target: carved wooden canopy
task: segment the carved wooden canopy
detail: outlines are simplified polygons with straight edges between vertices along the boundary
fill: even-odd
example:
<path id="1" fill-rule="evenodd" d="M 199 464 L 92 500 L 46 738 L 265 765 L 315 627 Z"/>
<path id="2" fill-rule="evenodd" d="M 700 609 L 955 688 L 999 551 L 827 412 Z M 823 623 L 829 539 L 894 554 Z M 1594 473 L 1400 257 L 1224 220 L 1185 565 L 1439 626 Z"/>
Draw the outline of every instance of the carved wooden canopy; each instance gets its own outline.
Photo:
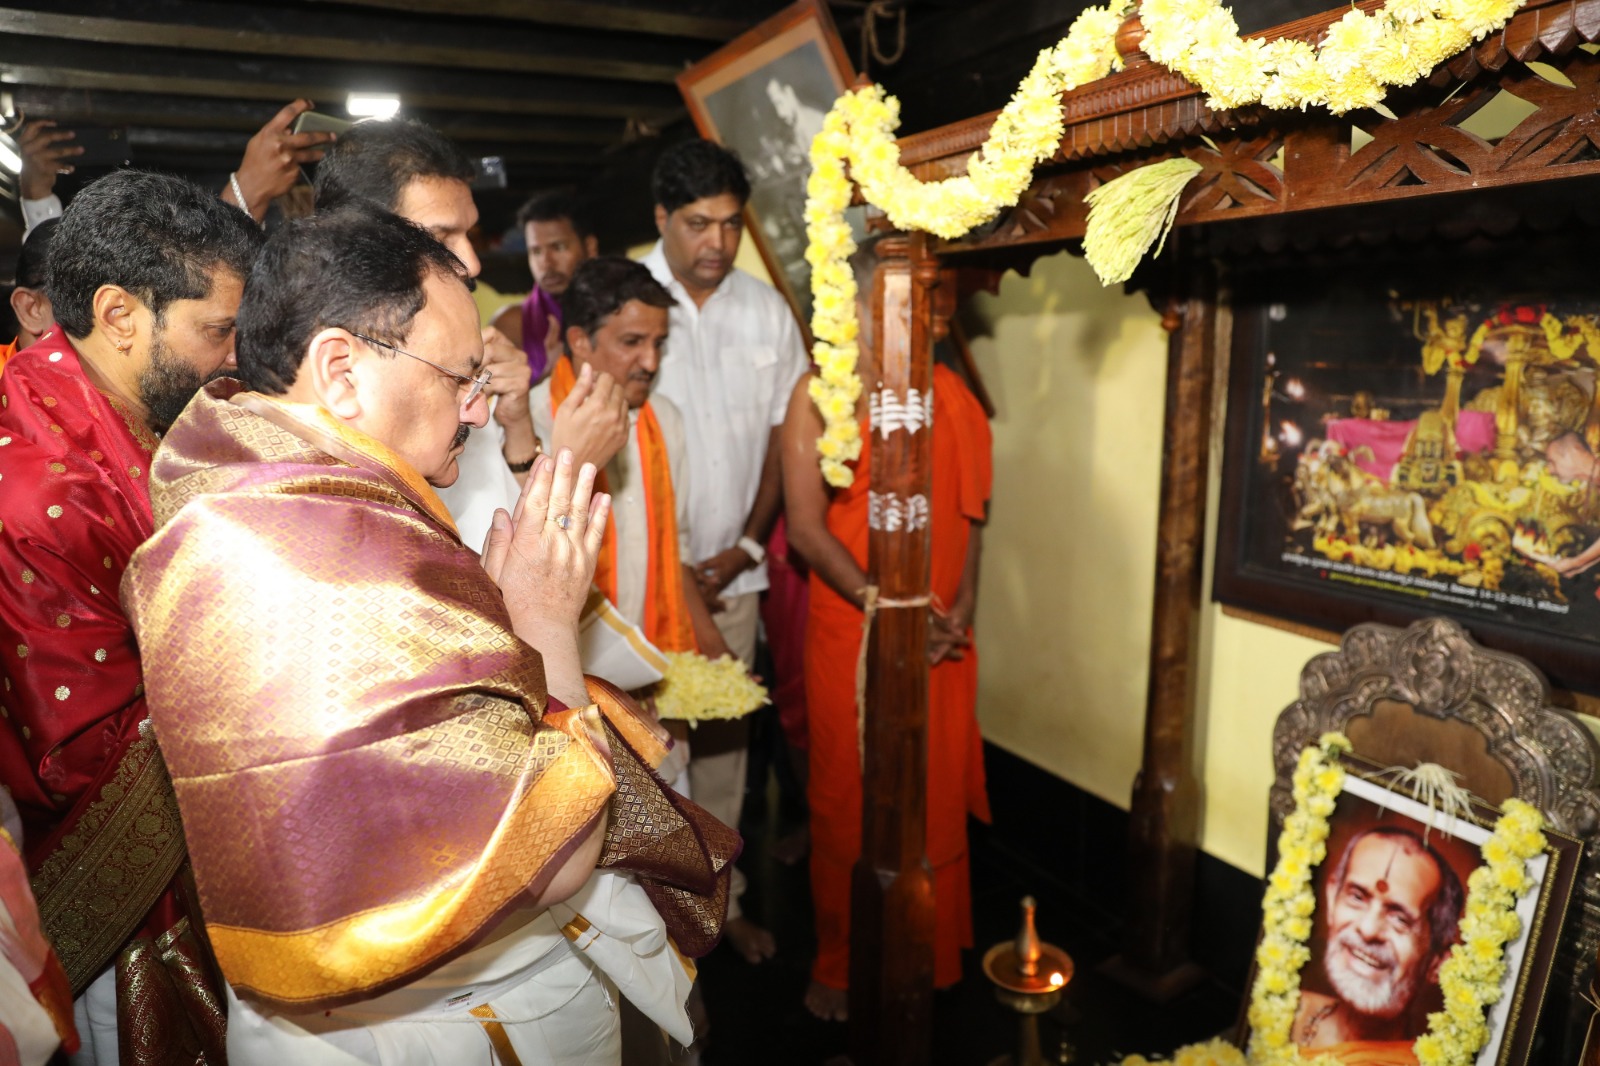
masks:
<path id="1" fill-rule="evenodd" d="M 1193 977 L 1188 952 L 1202 789 L 1194 773 L 1194 711 L 1214 366 L 1227 352 L 1230 315 L 1226 285 L 1211 261 L 1277 241 L 1296 252 L 1303 232 L 1382 222 L 1404 236 L 1408 227 L 1495 231 L 1501 205 L 1556 204 L 1600 228 L 1600 107 L 1600 0 L 1531 0 L 1507 27 L 1386 102 L 1386 113 L 1212 111 L 1198 88 L 1146 60 L 1064 96 L 1064 141 L 1013 210 L 956 242 L 916 236 L 896 243 L 874 291 L 879 380 L 870 386 L 905 394 L 931 374 L 932 344 L 960 286 L 997 282 L 1000 273 L 1084 236 L 1087 193 L 1135 167 L 1183 154 L 1203 167 L 1180 203 L 1181 254 L 1157 262 L 1161 280 L 1134 278 L 1155 293 L 1172 338 L 1168 350 L 1158 539 L 1143 760 L 1131 794 L 1129 919 L 1111 971 L 1157 1000 L 1169 997 Z M 1431 620 L 1405 632 L 1360 626 L 1337 655 L 1312 662 L 1303 699 L 1280 724 L 1279 757 L 1333 727 L 1400 709 L 1417 722 L 1446 723 L 1482 777 L 1472 784 L 1497 801 L 1514 794 L 1539 804 L 1557 826 L 1593 842 L 1600 834 L 1595 742 L 1571 719 L 1550 707 L 1544 680 L 1518 659 L 1481 650 L 1453 623 Z M 870 717 L 863 788 L 868 812 L 854 906 L 884 920 L 855 923 L 850 1015 L 858 1062 L 922 1062 L 931 976 L 900 960 L 926 958 L 932 934 L 902 918 L 897 886 L 914 885 L 922 864 L 923 769 L 893 755 L 925 745 L 924 610 L 880 614 L 868 667 Z M 901 140 L 901 158 L 923 181 L 961 174 L 995 121 L 993 113 Z M 875 533 L 868 574 L 900 603 L 915 605 L 928 589 L 925 530 Z M 1600 864 L 1591 859 L 1582 885 L 1581 934 L 1566 943 L 1550 997 L 1571 1006 L 1587 979 L 1600 938 Z M 931 458 L 926 436 L 894 453 L 874 447 L 870 485 L 878 495 L 927 490 Z M 1470 120 L 1503 92 L 1518 97 L 1523 116 L 1509 132 L 1474 133 Z M 1316 39 L 1347 7 L 1281 27 L 1269 36 Z M 1382 0 L 1358 0 L 1357 8 L 1374 11 Z"/>
<path id="2" fill-rule="evenodd" d="M 1205 168 L 1183 197 L 1178 226 L 1284 215 L 1338 206 L 1395 202 L 1435 195 L 1600 174 L 1600 58 L 1589 45 L 1600 38 L 1600 0 L 1532 0 L 1506 28 L 1438 69 L 1425 83 L 1390 95 L 1392 118 L 1371 110 L 1336 118 L 1325 112 L 1279 112 L 1257 107 L 1218 112 L 1208 108 L 1201 90 L 1166 69 L 1135 57 L 1126 70 L 1064 95 L 1066 131 L 1060 148 L 1013 210 L 965 238 L 936 246 L 947 255 L 1082 238 L 1086 219 L 1085 194 L 1131 169 L 1182 153 Z M 900 140 L 902 160 L 923 181 L 964 173 L 969 155 L 982 143 L 995 117 L 993 113 Z M 1512 132 L 1491 143 L 1461 126 L 1502 91 L 1514 94 L 1533 109 Z M 1285 25 L 1265 36 L 1315 39 L 1346 10 L 1340 9 Z M 1522 64 L 1533 61 L 1549 65 L 1572 83 L 1560 85 Z M 1379 0 L 1362 0 L 1355 6 L 1370 11 L 1383 6 Z"/>

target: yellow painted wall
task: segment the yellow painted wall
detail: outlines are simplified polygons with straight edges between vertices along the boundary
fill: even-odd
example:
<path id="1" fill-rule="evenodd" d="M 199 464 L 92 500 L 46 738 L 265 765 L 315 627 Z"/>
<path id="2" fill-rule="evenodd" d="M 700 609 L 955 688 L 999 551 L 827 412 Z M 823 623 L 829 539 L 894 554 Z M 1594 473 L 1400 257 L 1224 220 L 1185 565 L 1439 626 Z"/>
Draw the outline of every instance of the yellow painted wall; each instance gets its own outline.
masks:
<path id="1" fill-rule="evenodd" d="M 1165 376 L 1165 336 L 1147 303 L 1100 287 L 1082 260 L 1060 254 L 1038 263 L 1028 278 L 1007 274 L 998 296 L 978 295 L 968 309 L 973 355 L 997 406 L 994 430 L 995 489 L 985 545 L 977 629 L 980 653 L 980 719 L 986 738 L 1105 799 L 1124 806 L 1139 762 L 1145 694 Z"/>
<path id="2" fill-rule="evenodd" d="M 1008 274 L 998 296 L 979 295 L 972 301 L 973 351 L 999 410 L 994 424 L 996 480 L 992 517 L 986 536 L 978 629 L 982 657 L 978 714 L 988 740 L 1125 809 L 1141 756 L 1161 462 L 1166 337 L 1145 298 L 1102 288 L 1082 260 L 1063 254 L 1039 262 L 1028 279 Z M 1329 646 L 1230 617 L 1208 602 L 1201 620 L 1195 759 L 1203 774 L 1203 848 L 1249 873 L 1263 873 L 1273 721 L 1294 697 L 1301 665 Z"/>

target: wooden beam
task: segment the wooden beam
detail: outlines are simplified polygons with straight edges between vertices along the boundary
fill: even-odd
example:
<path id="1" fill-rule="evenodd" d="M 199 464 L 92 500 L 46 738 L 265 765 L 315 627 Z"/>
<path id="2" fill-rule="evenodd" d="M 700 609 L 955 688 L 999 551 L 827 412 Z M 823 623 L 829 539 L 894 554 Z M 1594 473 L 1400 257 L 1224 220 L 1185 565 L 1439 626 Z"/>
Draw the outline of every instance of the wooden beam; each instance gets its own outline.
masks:
<path id="1" fill-rule="evenodd" d="M 0 33 L 131 46 L 345 61 L 356 55 L 377 56 L 387 63 L 561 75 L 670 84 L 686 63 L 698 57 L 698 50 L 589 34 L 498 30 L 491 38 L 463 21 L 410 23 L 391 18 L 319 16 L 313 23 L 318 33 L 307 33 L 305 17 L 263 6 L 205 4 L 186 0 L 164 0 L 160 8 L 168 22 L 96 14 L 106 6 L 94 0 L 53 0 L 49 12 L 0 6 Z M 247 20 L 236 13 L 241 8 L 249 13 Z"/>
<path id="2" fill-rule="evenodd" d="M 31 118 L 48 118 L 67 126 L 136 126 L 255 131 L 278 110 L 273 103 L 171 95 L 59 89 L 39 86 L 23 86 L 15 90 L 16 107 Z M 461 141 L 487 141 L 509 144 L 589 145 L 597 147 L 618 144 L 624 135 L 624 123 L 617 119 L 595 120 L 543 117 L 512 117 L 476 112 L 442 111 L 408 109 L 408 114 Z"/>
<path id="3" fill-rule="evenodd" d="M 134 165 L 177 174 L 205 187 L 223 188 L 227 182 L 227 176 L 239 163 L 239 154 L 197 153 L 165 150 L 140 150 L 135 154 Z M 508 167 L 509 187 L 534 190 L 563 186 L 572 186 L 588 180 L 594 175 L 590 168 L 559 163 L 509 163 Z M 98 176 L 103 170 L 84 173 L 85 177 Z M 497 224 L 493 228 L 497 230 L 503 227 Z"/>
<path id="4" fill-rule="evenodd" d="M 909 521 L 892 529 L 880 522 L 869 530 L 868 581 L 878 589 L 878 609 L 868 638 L 862 795 L 862 847 L 852 874 L 849 1006 L 850 1060 L 859 1066 L 926 1066 L 931 1056 L 935 910 L 932 873 L 926 857 L 929 666 L 927 656 L 930 592 L 931 529 Z M 872 297 L 879 379 L 867 385 L 903 397 L 932 389 L 933 288 L 939 283 L 938 264 L 928 252 L 928 238 L 919 235 L 882 241 Z M 870 475 L 873 498 L 904 508 L 914 499 L 931 497 L 932 434 L 901 430 L 872 439 Z"/>
<path id="5" fill-rule="evenodd" d="M 1156 1002 L 1167 1002 L 1204 977 L 1190 958 L 1191 913 L 1199 829 L 1200 787 L 1193 763 L 1193 717 L 1199 633 L 1212 391 L 1216 343 L 1217 299 L 1210 265 L 1183 262 L 1174 247 L 1167 255 L 1191 277 L 1190 291 L 1173 293 L 1162 324 L 1169 332 L 1162 469 L 1142 767 L 1133 785 L 1130 813 L 1130 895 L 1124 952 L 1106 964 L 1107 972 Z"/>
<path id="6" fill-rule="evenodd" d="M 405 108 L 578 117 L 634 117 L 658 128 L 682 115 L 681 96 L 667 86 L 633 85 L 611 81 L 455 71 L 423 70 L 298 60 L 237 60 L 176 50 L 114 47 L 105 45 L 22 38 L 0 33 L 0 83 L 9 84 L 284 102 L 297 96 L 308 96 L 335 114 L 342 113 L 344 99 L 350 91 L 392 91 L 400 94 Z"/>
<path id="7" fill-rule="evenodd" d="M 127 129 L 127 141 L 136 161 L 156 153 L 231 156 L 236 159 L 242 156 L 248 140 L 248 134 L 235 131 L 200 130 L 134 126 Z M 504 145 L 483 142 L 461 141 L 458 146 L 471 158 L 496 154 L 508 163 L 555 164 L 577 169 L 596 165 L 601 158 L 600 153 L 591 150 L 531 145 Z"/>
<path id="8" fill-rule="evenodd" d="M 763 5 L 742 0 L 740 16 L 730 17 L 685 13 L 680 3 L 671 7 L 625 6 L 593 0 L 312 0 L 323 3 L 332 2 L 419 13 L 447 15 L 465 18 L 488 18 L 521 20 L 549 25 L 643 33 L 718 41 L 729 41 L 783 5 L 783 0 Z"/>

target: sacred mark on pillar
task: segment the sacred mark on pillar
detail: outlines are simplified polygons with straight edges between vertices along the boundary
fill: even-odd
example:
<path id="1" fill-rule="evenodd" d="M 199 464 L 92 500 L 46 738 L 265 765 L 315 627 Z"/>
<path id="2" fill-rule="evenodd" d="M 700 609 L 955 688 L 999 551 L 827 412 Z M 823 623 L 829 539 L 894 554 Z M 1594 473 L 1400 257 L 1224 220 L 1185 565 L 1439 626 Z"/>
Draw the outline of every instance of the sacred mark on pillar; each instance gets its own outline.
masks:
<path id="1" fill-rule="evenodd" d="M 921 393 L 910 391 L 904 401 L 893 390 L 885 388 L 869 395 L 870 425 L 879 436 L 886 438 L 900 429 L 913 435 L 925 427 L 931 426 L 933 415 L 933 393 L 931 389 Z"/>
<path id="2" fill-rule="evenodd" d="M 869 529 L 894 533 L 904 531 L 914 532 L 926 528 L 929 523 L 929 503 L 926 495 L 918 494 L 903 500 L 896 494 L 880 494 L 872 491 L 869 495 Z"/>

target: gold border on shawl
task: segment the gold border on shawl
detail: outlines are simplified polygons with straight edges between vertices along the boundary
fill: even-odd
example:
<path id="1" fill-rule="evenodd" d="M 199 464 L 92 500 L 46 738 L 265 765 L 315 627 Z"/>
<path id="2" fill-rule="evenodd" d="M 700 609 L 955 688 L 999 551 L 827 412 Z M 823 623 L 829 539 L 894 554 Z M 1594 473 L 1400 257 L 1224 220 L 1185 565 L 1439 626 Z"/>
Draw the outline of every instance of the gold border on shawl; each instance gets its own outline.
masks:
<path id="1" fill-rule="evenodd" d="M 658 769 L 670 750 L 666 743 L 648 727 L 632 698 L 601 679 L 589 675 L 586 679 L 588 692 L 599 712 L 652 770 Z"/>
<path id="2" fill-rule="evenodd" d="M 543 771 L 502 824 L 472 875 L 462 883 L 434 890 L 425 897 L 374 908 L 304 930 L 283 933 L 207 921 L 207 930 L 215 953 L 230 985 L 285 1005 L 328 1002 L 375 994 L 402 984 L 466 946 L 521 895 L 540 888 L 553 863 L 571 850 L 604 813 L 615 786 L 610 769 L 593 749 L 580 741 L 555 765 Z M 497 870 L 507 841 L 525 842 L 536 835 L 555 842 L 544 854 L 531 857 L 523 871 Z M 345 965 L 334 959 L 367 965 Z"/>
<path id="3" fill-rule="evenodd" d="M 142 735 L 127 748 L 113 774 L 32 879 L 44 932 L 55 948 L 76 997 L 111 961 L 144 919 L 177 872 L 186 855 L 181 820 L 171 782 L 154 739 Z"/>
<path id="4" fill-rule="evenodd" d="M 593 588 L 584 609 L 584 616 L 605 625 L 622 638 L 631 649 L 652 668 L 664 675 L 671 666 L 657 647 L 645 639 L 639 629 L 623 619 L 607 597 L 597 588 Z M 580 621 L 581 628 L 588 628 Z"/>

